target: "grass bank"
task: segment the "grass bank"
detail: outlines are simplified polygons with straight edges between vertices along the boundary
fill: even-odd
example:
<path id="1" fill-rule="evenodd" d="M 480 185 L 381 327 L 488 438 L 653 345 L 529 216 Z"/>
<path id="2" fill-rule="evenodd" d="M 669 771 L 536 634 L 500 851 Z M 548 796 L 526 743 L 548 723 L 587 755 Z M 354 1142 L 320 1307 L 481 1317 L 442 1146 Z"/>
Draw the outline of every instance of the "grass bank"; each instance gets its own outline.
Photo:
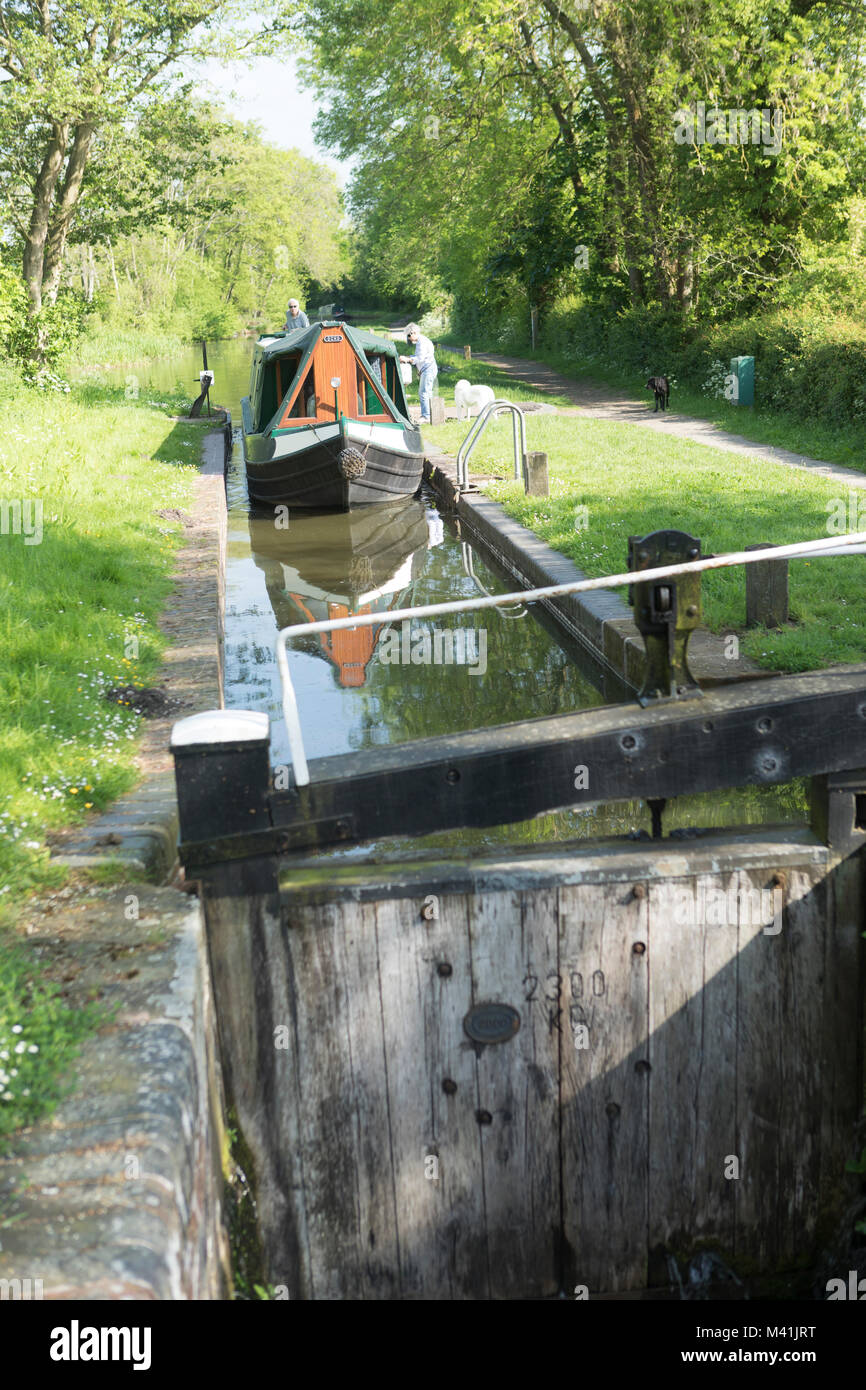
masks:
<path id="1" fill-rule="evenodd" d="M 785 410 L 768 406 L 741 406 L 679 382 L 673 376 L 670 403 L 674 412 L 708 421 L 723 429 L 759 443 L 786 449 L 829 462 L 838 463 L 861 470 L 866 470 L 866 429 L 849 423 L 802 419 Z M 627 391 L 636 399 L 645 399 L 652 406 L 653 396 L 645 388 L 646 375 L 642 372 L 605 370 L 589 359 L 567 358 L 555 352 L 526 353 L 530 359 L 537 360 L 576 380 L 587 379 L 599 381 Z"/>
<path id="2" fill-rule="evenodd" d="M 489 385 L 497 394 L 515 402 L 545 402 L 554 406 L 573 407 L 574 403 L 565 392 L 560 393 L 536 391 L 495 365 L 473 358 L 467 361 L 454 352 L 439 346 L 436 353 L 439 372 L 437 391 L 452 405 L 455 383 L 462 378 L 470 380 L 474 385 L 481 384 Z M 411 395 L 412 401 L 418 401 L 418 383 L 415 375 Z"/>
<path id="3" fill-rule="evenodd" d="M 701 538 L 705 552 L 733 551 L 758 542 L 782 543 L 828 535 L 828 521 L 840 503 L 849 501 L 838 485 L 811 474 L 618 423 L 577 417 L 529 416 L 527 422 L 530 448 L 548 452 L 551 483 L 550 498 L 525 497 L 521 484 L 512 480 L 511 422 L 503 419 L 491 425 L 472 457 L 472 470 L 499 473 L 502 479 L 485 488 L 514 517 L 592 576 L 625 570 L 628 536 L 668 528 L 684 530 Z M 790 623 L 783 631 L 745 630 L 745 580 L 743 568 L 703 575 L 703 621 L 711 630 L 739 632 L 741 650 L 765 668 L 800 672 L 834 663 L 866 661 L 866 634 L 862 598 L 866 576 L 866 556 L 790 562 Z M 424 433 L 429 440 L 453 455 L 466 432 L 466 423 L 449 422 Z"/>
<path id="4" fill-rule="evenodd" d="M 151 330 L 141 330 L 110 328 L 96 326 L 87 332 L 76 343 L 69 360 L 63 364 L 66 370 L 73 365 L 80 368 L 123 365 L 151 359 L 175 356 L 192 346 L 191 342 L 176 334 Z"/>
<path id="5" fill-rule="evenodd" d="M 46 834 L 95 813 L 133 783 L 138 715 L 105 697 L 107 691 L 127 684 L 146 686 L 157 670 L 164 643 L 156 623 L 167 597 L 180 526 L 156 515 L 159 508 L 188 506 L 199 457 L 201 431 L 171 419 L 176 401 L 126 400 L 123 391 L 80 385 L 66 392 L 41 393 L 4 376 L 0 399 L 0 1133 L 32 1118 L 53 1095 L 51 1078 L 66 1063 L 68 1045 L 88 1023 L 82 1016 L 68 1017 L 49 988 L 39 984 L 35 962 L 19 941 L 13 925 L 29 893 L 61 882 L 64 872 L 50 862 Z M 26 1036 L 40 1052 L 16 1051 L 26 1019 Z M 8 1063 L 19 1057 L 13 1077 Z"/>
<path id="6" fill-rule="evenodd" d="M 670 402 L 673 413 L 707 421 L 722 429 L 758 443 L 786 449 L 818 459 L 866 471 L 866 428 L 849 423 L 804 419 L 782 409 L 759 405 L 743 407 L 681 383 L 673 376 Z M 617 370 L 599 363 L 596 359 L 542 349 L 532 352 L 528 347 L 513 354 L 551 367 L 570 380 L 600 383 L 628 393 L 633 399 L 646 401 L 651 410 L 653 397 L 645 388 L 647 373 L 630 369 Z M 443 385 L 465 375 L 475 383 L 488 383 L 511 399 L 544 399 L 553 404 L 574 405 L 566 396 L 528 394 L 504 372 L 474 358 L 465 363 L 453 354 L 439 350 L 437 357 L 447 368 Z M 505 348 L 472 343 L 473 352 L 504 354 Z"/>

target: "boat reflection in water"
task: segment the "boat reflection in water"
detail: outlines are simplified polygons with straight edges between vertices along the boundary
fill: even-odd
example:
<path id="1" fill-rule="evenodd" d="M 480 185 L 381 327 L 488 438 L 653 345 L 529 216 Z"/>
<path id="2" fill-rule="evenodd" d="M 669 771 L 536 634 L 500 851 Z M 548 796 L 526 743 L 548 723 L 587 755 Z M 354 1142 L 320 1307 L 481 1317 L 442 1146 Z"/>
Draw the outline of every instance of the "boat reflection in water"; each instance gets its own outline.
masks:
<path id="1" fill-rule="evenodd" d="M 249 522 L 252 557 L 265 576 L 267 590 L 279 629 L 296 624 L 381 612 L 383 624 L 310 635 L 293 640 L 292 647 L 316 654 L 333 663 L 339 684 L 346 689 L 365 685 L 367 668 L 390 611 L 410 606 L 413 583 L 424 570 L 428 548 L 443 540 L 443 524 L 437 512 L 412 497 L 401 502 L 369 506 L 346 513 L 291 511 L 287 528 L 279 529 L 273 513 L 251 515 Z"/>

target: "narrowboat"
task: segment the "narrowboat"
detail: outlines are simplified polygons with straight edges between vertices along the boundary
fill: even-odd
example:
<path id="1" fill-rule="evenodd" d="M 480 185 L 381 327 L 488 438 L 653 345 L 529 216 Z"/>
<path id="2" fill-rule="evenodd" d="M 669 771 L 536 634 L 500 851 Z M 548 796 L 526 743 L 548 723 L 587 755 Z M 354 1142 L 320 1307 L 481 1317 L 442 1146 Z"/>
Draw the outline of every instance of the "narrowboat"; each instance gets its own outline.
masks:
<path id="1" fill-rule="evenodd" d="M 347 511 L 359 505 L 385 502 L 414 495 L 422 480 L 423 456 L 420 430 L 409 418 L 397 346 L 392 342 L 336 320 L 315 322 L 307 329 L 264 335 L 255 343 L 248 396 L 242 400 L 243 444 L 250 501 L 258 504 Z"/>
<path id="2" fill-rule="evenodd" d="M 375 506 L 343 516 L 306 514 L 284 531 L 276 530 L 272 520 L 251 517 L 249 522 L 252 559 L 264 573 L 267 590 L 279 629 L 294 624 L 378 612 L 385 627 L 389 610 L 402 607 L 411 601 L 414 582 L 424 568 L 431 537 L 427 515 L 421 502 L 411 498 L 395 504 Z M 366 684 L 367 670 L 383 628 L 369 626 L 297 638 L 296 647 L 331 662 L 339 686 L 353 689 Z"/>

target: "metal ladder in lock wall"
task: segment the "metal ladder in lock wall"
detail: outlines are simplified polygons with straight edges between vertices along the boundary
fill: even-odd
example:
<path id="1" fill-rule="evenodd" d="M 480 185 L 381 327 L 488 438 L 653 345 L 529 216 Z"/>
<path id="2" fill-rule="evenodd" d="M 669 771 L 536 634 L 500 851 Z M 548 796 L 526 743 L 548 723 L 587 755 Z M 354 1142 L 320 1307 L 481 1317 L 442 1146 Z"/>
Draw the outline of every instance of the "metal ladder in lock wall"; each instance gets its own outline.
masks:
<path id="1" fill-rule="evenodd" d="M 512 402 L 502 399 L 496 399 L 491 402 L 479 413 L 458 450 L 456 462 L 457 466 L 458 486 L 462 491 L 469 488 L 468 466 L 470 457 L 488 424 L 492 418 L 502 412 L 510 412 L 512 417 L 514 460 L 514 480 L 525 479 L 526 432 L 524 415 L 520 408 Z"/>

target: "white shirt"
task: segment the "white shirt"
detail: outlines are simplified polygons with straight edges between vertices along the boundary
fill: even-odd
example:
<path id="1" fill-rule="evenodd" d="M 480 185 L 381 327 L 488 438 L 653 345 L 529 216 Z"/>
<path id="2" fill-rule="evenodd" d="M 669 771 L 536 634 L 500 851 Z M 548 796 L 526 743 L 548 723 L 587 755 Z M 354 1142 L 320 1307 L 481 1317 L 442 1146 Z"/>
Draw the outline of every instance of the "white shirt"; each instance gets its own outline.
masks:
<path id="1" fill-rule="evenodd" d="M 435 366 L 435 350 L 432 341 L 425 336 L 419 333 L 415 348 L 415 354 L 410 360 L 411 364 L 420 372 L 428 367 Z"/>

